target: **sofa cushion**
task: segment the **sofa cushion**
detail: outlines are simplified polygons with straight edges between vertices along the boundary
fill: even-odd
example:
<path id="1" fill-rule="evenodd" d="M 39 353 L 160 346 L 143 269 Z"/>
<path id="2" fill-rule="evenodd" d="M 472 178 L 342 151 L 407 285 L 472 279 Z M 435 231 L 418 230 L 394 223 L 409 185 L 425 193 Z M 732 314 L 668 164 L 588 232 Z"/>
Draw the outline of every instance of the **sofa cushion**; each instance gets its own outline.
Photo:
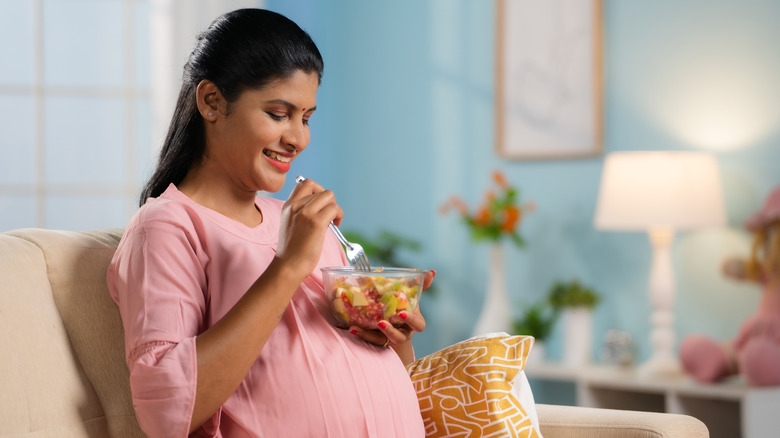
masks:
<path id="1" fill-rule="evenodd" d="M 53 298 L 78 361 L 93 387 L 103 411 L 111 437 L 130 437 L 143 436 L 135 418 L 129 388 L 129 376 L 124 357 L 124 346 L 123 331 L 119 312 L 108 291 L 106 283 L 106 271 L 122 234 L 123 229 L 110 229 L 91 232 L 80 232 L 28 229 L 8 233 L 38 246 L 43 253 Z"/>
<path id="2" fill-rule="evenodd" d="M 502 333 L 469 339 L 446 348 L 416 361 L 407 367 L 416 389 L 428 437 L 461 436 L 499 436 L 540 438 L 538 422 L 532 394 L 523 370 L 526 358 L 535 340 L 528 336 L 512 336 Z"/>
<path id="3" fill-rule="evenodd" d="M 46 264 L 40 248 L 25 240 L 5 234 L 0 234 L 0 324 L 0 404 L 0 436 L 12 435 L 16 437 L 107 436 L 107 425 L 97 396 L 81 368 L 69 341 L 67 332 L 52 298 L 52 292 L 46 276 Z"/>

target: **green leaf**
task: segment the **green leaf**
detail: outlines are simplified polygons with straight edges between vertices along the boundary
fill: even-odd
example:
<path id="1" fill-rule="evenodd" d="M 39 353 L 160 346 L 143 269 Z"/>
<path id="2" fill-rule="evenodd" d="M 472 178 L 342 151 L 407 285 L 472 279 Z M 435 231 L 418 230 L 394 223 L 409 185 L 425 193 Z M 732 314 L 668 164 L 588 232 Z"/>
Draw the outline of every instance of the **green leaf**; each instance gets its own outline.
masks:
<path id="1" fill-rule="evenodd" d="M 521 317 L 514 320 L 513 327 L 514 332 L 519 335 L 530 335 L 540 341 L 546 340 L 551 334 L 558 317 L 558 313 L 545 301 L 541 301 L 527 307 L 524 311 Z"/>
<path id="2" fill-rule="evenodd" d="M 599 294 L 592 288 L 583 285 L 576 279 L 568 282 L 560 281 L 555 282 L 550 289 L 548 296 L 548 300 L 554 308 L 559 309 L 566 307 L 575 307 L 582 306 L 592 308 L 598 304 L 601 298 Z"/>

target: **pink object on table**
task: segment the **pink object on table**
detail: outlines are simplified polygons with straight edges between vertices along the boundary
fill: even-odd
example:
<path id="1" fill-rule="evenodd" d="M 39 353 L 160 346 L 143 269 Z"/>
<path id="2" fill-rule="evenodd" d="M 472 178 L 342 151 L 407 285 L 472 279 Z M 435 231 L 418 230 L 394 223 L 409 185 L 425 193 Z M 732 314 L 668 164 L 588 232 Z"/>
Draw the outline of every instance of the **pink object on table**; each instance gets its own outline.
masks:
<path id="1" fill-rule="evenodd" d="M 714 382 L 739 372 L 750 386 L 769 386 L 780 385 L 780 187 L 776 187 L 768 196 L 761 209 L 748 220 L 744 226 L 754 234 L 754 242 L 751 254 L 747 259 L 730 259 L 725 262 L 723 268 L 725 275 L 738 279 L 756 282 L 762 289 L 762 297 L 757 311 L 743 322 L 737 337 L 724 343 L 718 343 L 702 335 L 692 335 L 683 340 L 680 347 L 680 360 L 686 372 L 699 382 Z"/>

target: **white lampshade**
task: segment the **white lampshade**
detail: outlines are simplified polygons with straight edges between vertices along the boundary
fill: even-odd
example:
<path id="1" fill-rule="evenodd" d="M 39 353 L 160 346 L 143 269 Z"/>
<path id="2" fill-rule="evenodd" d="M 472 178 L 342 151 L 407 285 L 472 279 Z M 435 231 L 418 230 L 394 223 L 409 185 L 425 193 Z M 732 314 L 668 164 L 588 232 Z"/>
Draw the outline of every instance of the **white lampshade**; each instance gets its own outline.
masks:
<path id="1" fill-rule="evenodd" d="M 605 158 L 595 218 L 595 227 L 612 230 L 687 229 L 725 223 L 724 203 L 721 192 L 721 185 L 717 161 L 712 155 L 702 152 L 678 151 L 634 151 L 612 153 Z"/>
<path id="2" fill-rule="evenodd" d="M 679 373 L 679 366 L 674 354 L 674 305 L 675 295 L 674 272 L 671 255 L 671 245 L 675 231 L 725 223 L 725 214 L 717 162 L 713 156 L 702 152 L 662 151 L 642 151 L 638 152 L 618 152 L 608 155 L 605 159 L 594 224 L 601 229 L 624 231 L 646 231 L 652 245 L 653 253 L 648 284 L 652 313 L 650 317 L 652 330 L 649 336 L 652 348 L 651 356 L 639 368 L 640 373 L 647 376 Z"/>

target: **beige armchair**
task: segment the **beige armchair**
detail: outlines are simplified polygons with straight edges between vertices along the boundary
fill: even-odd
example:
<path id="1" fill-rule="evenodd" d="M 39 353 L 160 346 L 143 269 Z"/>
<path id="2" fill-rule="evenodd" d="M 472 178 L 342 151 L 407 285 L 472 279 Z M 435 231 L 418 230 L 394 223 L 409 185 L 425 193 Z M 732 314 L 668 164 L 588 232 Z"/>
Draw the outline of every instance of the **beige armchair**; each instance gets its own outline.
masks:
<path id="1" fill-rule="evenodd" d="M 108 293 L 105 281 L 106 269 L 121 237 L 122 229 L 109 229 L 86 232 L 57 231 L 40 229 L 21 229 L 0 234 L 0 374 L 0 436 L 48 438 L 77 437 L 143 437 L 132 408 L 124 353 L 122 328 L 118 312 Z M 600 437 L 709 437 L 708 431 L 702 422 L 690 416 L 546 405 L 537 405 L 542 434 L 547 438 Z"/>

